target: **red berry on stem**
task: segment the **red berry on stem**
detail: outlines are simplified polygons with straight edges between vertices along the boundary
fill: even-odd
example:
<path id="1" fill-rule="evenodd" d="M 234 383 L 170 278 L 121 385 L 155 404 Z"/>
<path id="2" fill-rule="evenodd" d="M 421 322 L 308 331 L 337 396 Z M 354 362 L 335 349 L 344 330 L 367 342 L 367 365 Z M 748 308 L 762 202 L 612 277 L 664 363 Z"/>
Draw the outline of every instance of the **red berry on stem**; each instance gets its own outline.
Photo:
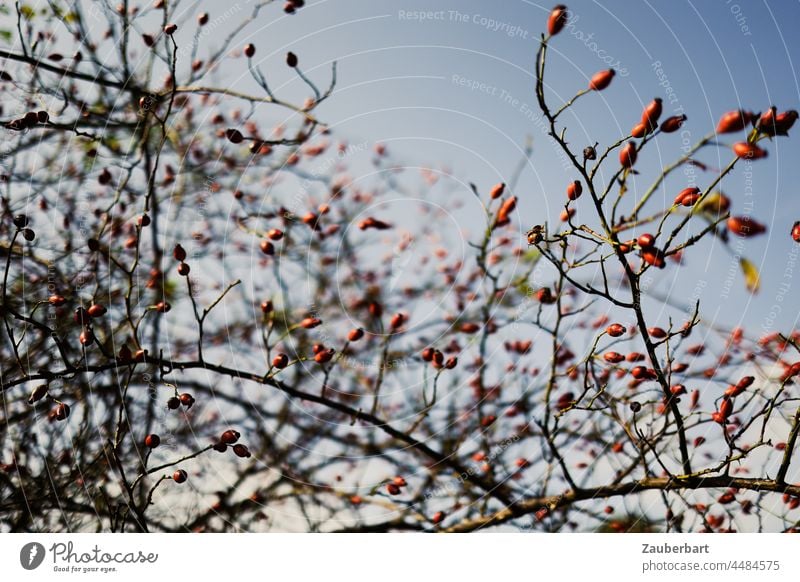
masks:
<path id="1" fill-rule="evenodd" d="M 272 242 L 266 240 L 262 240 L 260 244 L 260 250 L 266 255 L 271 256 L 275 254 L 275 248 Z"/>
<path id="2" fill-rule="evenodd" d="M 619 244 L 619 248 L 622 253 L 627 253 L 631 252 L 634 248 L 636 244 L 636 240 L 628 240 L 630 241 L 623 242 Z"/>
<path id="3" fill-rule="evenodd" d="M 608 87 L 615 75 L 614 69 L 608 69 L 595 73 L 591 78 L 589 84 L 589 90 L 600 91 Z"/>
<path id="4" fill-rule="evenodd" d="M 648 233 L 644 233 L 637 238 L 637 243 L 640 248 L 645 249 L 652 248 L 655 243 L 655 238 L 652 234 Z"/>
<path id="5" fill-rule="evenodd" d="M 635 138 L 642 138 L 646 136 L 651 130 L 648 126 L 642 123 L 635 125 L 631 130 L 631 136 Z"/>
<path id="6" fill-rule="evenodd" d="M 48 302 L 53 306 L 58 307 L 63 306 L 66 302 L 66 298 L 61 295 L 55 295 L 49 296 Z"/>
<path id="7" fill-rule="evenodd" d="M 637 154 L 636 145 L 634 142 L 628 142 L 621 150 L 619 156 L 619 160 L 621 165 L 625 168 L 631 168 L 635 163 L 637 158 Z"/>
<path id="8" fill-rule="evenodd" d="M 606 333 L 612 337 L 619 337 L 625 334 L 625 328 L 622 324 L 614 323 L 610 325 L 606 328 Z"/>
<path id="9" fill-rule="evenodd" d="M 231 143 L 236 144 L 240 144 L 244 139 L 242 133 L 238 130 L 234 128 L 228 128 L 225 133 L 226 137 Z"/>
<path id="10" fill-rule="evenodd" d="M 553 36 L 559 33 L 563 29 L 567 22 L 568 15 L 566 5 L 560 4 L 554 7 L 549 14 L 548 23 L 548 31 L 549 35 Z"/>
<path id="11" fill-rule="evenodd" d="M 504 192 L 506 187 L 506 183 L 498 183 L 491 189 L 490 194 L 490 198 L 493 200 L 498 198 L 502 196 Z"/>
<path id="12" fill-rule="evenodd" d="M 174 472 L 172 478 L 174 482 L 179 484 L 183 483 L 187 480 L 188 476 L 185 470 L 179 469 Z"/>
<path id="13" fill-rule="evenodd" d="M 798 112 L 794 110 L 788 110 L 790 111 L 783 112 L 776 115 L 774 125 L 775 131 L 775 135 L 788 135 L 788 131 L 794 124 L 798 118 Z"/>
<path id="14" fill-rule="evenodd" d="M 405 314 L 401 313 L 397 313 L 392 316 L 390 321 L 390 325 L 392 329 L 397 329 L 401 327 L 405 322 L 407 318 Z"/>
<path id="15" fill-rule="evenodd" d="M 761 132 L 767 135 L 775 135 L 775 118 L 777 111 L 774 105 L 761 115 L 756 124 L 756 128 Z"/>
<path id="16" fill-rule="evenodd" d="M 567 190 L 567 195 L 568 199 L 573 201 L 578 199 L 582 193 L 582 185 L 580 181 L 576 180 L 568 185 Z"/>
<path id="17" fill-rule="evenodd" d="M 666 119 L 661 125 L 661 129 L 662 133 L 672 133 L 680 129 L 683 124 L 687 119 L 686 115 L 680 115 L 678 116 L 673 116 Z"/>
<path id="18" fill-rule="evenodd" d="M 42 384 L 35 387 L 32 392 L 28 400 L 28 404 L 33 404 L 44 398 L 48 391 L 48 384 Z"/>
<path id="19" fill-rule="evenodd" d="M 719 408 L 719 412 L 720 416 L 727 419 L 732 411 L 733 407 L 733 401 L 728 398 L 724 398 L 720 403 Z"/>
<path id="20" fill-rule="evenodd" d="M 94 340 L 94 336 L 91 328 L 87 326 L 81 332 L 79 336 L 79 342 L 84 346 L 91 344 Z"/>
<path id="21" fill-rule="evenodd" d="M 500 225 L 508 224 L 510 215 L 516 207 L 517 197 L 513 196 L 508 199 L 504 201 L 497 213 L 497 224 Z"/>
<path id="22" fill-rule="evenodd" d="M 733 216 L 727 220 L 726 225 L 731 232 L 742 237 L 750 237 L 762 234 L 767 230 L 766 226 L 756 221 L 748 216 Z"/>
<path id="23" fill-rule="evenodd" d="M 145 446 L 151 449 L 157 448 L 160 444 L 160 437 L 156 434 L 150 434 L 145 437 Z"/>
<path id="24" fill-rule="evenodd" d="M 723 115 L 718 123 L 716 130 L 717 133 L 732 133 L 744 129 L 751 120 L 753 116 L 752 114 L 741 110 L 727 112 Z"/>
<path id="25" fill-rule="evenodd" d="M 99 304 L 93 304 L 88 308 L 87 312 L 89 316 L 93 318 L 97 318 L 102 316 L 106 314 L 107 310 L 103 305 Z"/>
<path id="26" fill-rule="evenodd" d="M 540 289 L 536 293 L 536 297 L 539 302 L 543 304 L 553 304 L 557 299 L 552 292 L 549 287 L 545 287 Z"/>
<path id="27" fill-rule="evenodd" d="M 662 250 L 654 248 L 649 248 L 642 251 L 641 257 L 645 262 L 658 268 L 664 268 L 666 264 L 664 254 Z"/>
<path id="28" fill-rule="evenodd" d="M 74 318 L 75 323 L 83 325 L 89 323 L 90 317 L 85 308 L 79 307 L 75 309 L 73 320 Z"/>
<path id="29" fill-rule="evenodd" d="M 55 409 L 55 418 L 60 421 L 65 419 L 69 417 L 70 411 L 70 406 L 64 403 L 59 403 Z"/>
<path id="30" fill-rule="evenodd" d="M 753 143 L 745 142 L 738 142 L 732 146 L 732 148 L 737 157 L 744 159 L 759 159 L 767 157 L 768 152 Z"/>
<path id="31" fill-rule="evenodd" d="M 696 187 L 687 187 L 677 195 L 674 201 L 674 205 L 681 205 L 685 207 L 691 207 L 700 199 L 701 195 L 700 189 Z"/>
<path id="32" fill-rule="evenodd" d="M 173 251 L 173 256 L 177 261 L 182 262 L 186 260 L 187 254 L 184 248 L 180 244 L 176 244 Z"/>
<path id="33" fill-rule="evenodd" d="M 300 323 L 300 327 L 307 329 L 312 329 L 319 326 L 323 322 L 319 319 L 314 317 L 309 317 L 304 319 Z"/>
<path id="34" fill-rule="evenodd" d="M 657 127 L 657 123 L 663 111 L 662 100 L 659 98 L 654 98 L 645 108 L 642 114 L 641 123 L 651 131 Z"/>
<path id="35" fill-rule="evenodd" d="M 687 392 L 686 387 L 682 384 L 677 384 L 670 387 L 670 392 L 674 395 L 681 395 L 686 393 Z"/>

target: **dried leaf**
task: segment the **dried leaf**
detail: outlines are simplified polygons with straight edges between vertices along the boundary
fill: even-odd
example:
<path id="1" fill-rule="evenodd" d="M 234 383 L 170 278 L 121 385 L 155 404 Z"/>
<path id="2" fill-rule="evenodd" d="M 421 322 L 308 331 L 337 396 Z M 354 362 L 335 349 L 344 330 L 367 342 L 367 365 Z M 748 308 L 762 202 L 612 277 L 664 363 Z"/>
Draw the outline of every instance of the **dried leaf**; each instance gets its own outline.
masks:
<path id="1" fill-rule="evenodd" d="M 752 293 L 757 293 L 760 287 L 760 275 L 758 269 L 752 262 L 745 258 L 741 258 L 740 261 L 740 265 L 745 278 L 745 283 L 748 290 Z"/>

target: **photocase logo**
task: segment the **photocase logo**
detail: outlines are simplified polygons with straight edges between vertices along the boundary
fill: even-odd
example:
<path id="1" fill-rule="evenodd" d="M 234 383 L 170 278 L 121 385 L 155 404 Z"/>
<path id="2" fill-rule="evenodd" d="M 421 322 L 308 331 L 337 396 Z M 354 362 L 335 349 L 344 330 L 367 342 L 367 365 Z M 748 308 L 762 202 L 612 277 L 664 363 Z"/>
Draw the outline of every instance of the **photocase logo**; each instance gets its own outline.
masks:
<path id="1" fill-rule="evenodd" d="M 35 542 L 30 542 L 23 546 L 20 552 L 20 562 L 23 568 L 27 570 L 33 570 L 39 567 L 42 563 L 45 557 L 45 549 L 42 544 Z"/>

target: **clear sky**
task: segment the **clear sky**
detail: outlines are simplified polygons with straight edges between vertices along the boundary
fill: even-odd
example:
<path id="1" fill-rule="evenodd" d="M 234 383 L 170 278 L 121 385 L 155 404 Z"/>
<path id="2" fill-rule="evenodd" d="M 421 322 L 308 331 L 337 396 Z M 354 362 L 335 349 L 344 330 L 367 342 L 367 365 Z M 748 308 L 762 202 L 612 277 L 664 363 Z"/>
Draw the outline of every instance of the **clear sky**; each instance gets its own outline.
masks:
<path id="1" fill-rule="evenodd" d="M 301 68 L 322 86 L 328 81 L 330 62 L 339 61 L 337 93 L 318 110 L 319 116 L 352 142 L 385 142 L 396 159 L 405 163 L 451 168 L 458 179 L 475 182 L 485 192 L 493 183 L 509 179 L 527 136 L 533 136 L 534 156 L 516 192 L 523 226 L 557 218 L 563 204 L 565 184 L 574 179 L 537 121 L 532 70 L 538 36 L 544 30 L 551 5 L 522 0 L 311 0 L 297 15 L 287 16 L 271 5 L 238 38 L 257 45 L 257 58 L 272 85 L 286 95 L 305 95 L 307 90 L 282 63 L 287 49 L 299 55 Z M 800 3 L 793 1 L 601 1 L 581 0 L 569 3 L 573 24 L 553 40 L 547 80 L 551 104 L 571 97 L 596 71 L 613 66 L 619 73 L 608 90 L 582 98 L 564 120 L 571 143 L 580 148 L 597 141 L 603 146 L 627 134 L 639 117 L 643 105 L 656 96 L 664 98 L 666 114 L 686 113 L 688 133 L 662 136 L 644 152 L 636 166 L 641 174 L 632 184 L 632 195 L 642 194 L 659 168 L 679 158 L 684 136 L 693 142 L 713 129 L 722 113 L 739 107 L 761 112 L 773 103 L 780 109 L 800 109 L 800 84 L 796 72 L 800 51 L 795 29 L 800 19 Z M 759 265 L 763 274 L 761 292 L 754 298 L 747 293 L 736 263 L 719 244 L 708 243 L 687 258 L 687 269 L 670 268 L 658 274 L 659 291 L 679 300 L 700 296 L 708 317 L 731 326 L 741 321 L 759 331 L 790 330 L 797 321 L 799 273 L 797 248 L 788 235 L 792 224 L 799 219 L 800 125 L 792 138 L 780 138 L 767 145 L 770 156 L 753 164 L 751 175 L 739 168 L 723 182 L 723 190 L 733 201 L 733 213 L 743 213 L 747 203 L 754 218 L 771 226 L 769 234 L 746 241 L 745 255 Z M 199 3 L 211 13 L 207 43 L 250 12 L 254 0 Z M 223 83 L 251 91 L 259 91 L 237 59 L 217 74 Z M 652 201 L 652 210 L 671 202 L 676 192 L 689 184 L 680 171 Z M 723 166 L 732 158 L 728 147 L 706 150 L 699 158 L 713 168 Z M 703 187 L 713 179 L 712 173 L 698 173 L 696 185 Z M 466 234 L 482 225 L 461 224 Z M 723 136 L 729 145 L 737 136 Z"/>

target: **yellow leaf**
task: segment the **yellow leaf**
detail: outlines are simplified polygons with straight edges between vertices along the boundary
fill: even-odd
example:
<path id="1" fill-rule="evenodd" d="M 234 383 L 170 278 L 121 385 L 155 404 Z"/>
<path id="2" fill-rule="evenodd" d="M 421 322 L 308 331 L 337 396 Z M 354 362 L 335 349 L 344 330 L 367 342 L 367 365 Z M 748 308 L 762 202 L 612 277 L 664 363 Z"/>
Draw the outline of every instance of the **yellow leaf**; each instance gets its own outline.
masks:
<path id="1" fill-rule="evenodd" d="M 745 283 L 748 290 L 752 293 L 757 293 L 760 287 L 760 275 L 758 269 L 752 262 L 745 258 L 740 259 L 740 265 L 745 278 Z"/>
<path id="2" fill-rule="evenodd" d="M 730 200 L 725 195 L 718 191 L 714 191 L 707 195 L 697 207 L 698 210 L 711 216 L 716 217 L 720 216 L 726 212 L 730 206 Z"/>

